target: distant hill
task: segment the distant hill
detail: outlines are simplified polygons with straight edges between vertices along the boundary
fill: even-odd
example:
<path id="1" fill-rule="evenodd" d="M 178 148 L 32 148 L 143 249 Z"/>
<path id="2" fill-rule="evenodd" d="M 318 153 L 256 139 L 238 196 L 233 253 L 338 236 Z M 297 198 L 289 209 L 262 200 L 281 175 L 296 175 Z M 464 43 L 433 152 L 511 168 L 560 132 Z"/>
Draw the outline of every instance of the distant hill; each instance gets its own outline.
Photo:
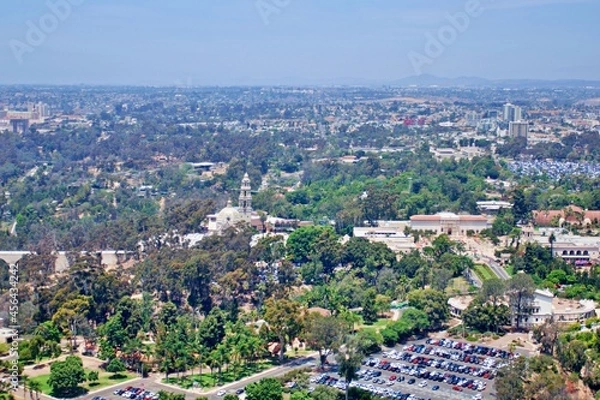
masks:
<path id="1" fill-rule="evenodd" d="M 550 80 L 518 79 L 491 80 L 477 77 L 467 77 L 449 78 L 439 77 L 427 74 L 423 75 L 408 77 L 388 83 L 393 86 L 400 86 L 404 87 L 408 86 L 431 87 L 429 86 L 452 87 L 484 87 L 507 88 L 561 88 L 559 87 L 580 88 L 591 87 L 600 88 L 600 81 L 582 80 L 575 79 L 571 80 Z"/>

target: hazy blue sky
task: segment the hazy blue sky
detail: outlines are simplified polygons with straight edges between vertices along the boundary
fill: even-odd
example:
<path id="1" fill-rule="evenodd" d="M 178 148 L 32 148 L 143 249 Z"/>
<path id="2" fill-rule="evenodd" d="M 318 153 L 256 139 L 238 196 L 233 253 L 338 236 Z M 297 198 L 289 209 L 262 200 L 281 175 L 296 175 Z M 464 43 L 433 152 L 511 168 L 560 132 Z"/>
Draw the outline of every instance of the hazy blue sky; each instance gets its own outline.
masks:
<path id="1" fill-rule="evenodd" d="M 409 59 L 409 54 L 426 56 L 427 33 L 434 35 L 450 24 L 444 15 L 463 11 L 469 0 L 120 0 L 3 0 L 0 34 L 0 83 L 54 83 L 195 85 L 220 84 L 337 83 L 351 80 L 377 83 L 415 75 L 417 71 Z M 551 79 L 575 78 L 600 80 L 600 0 L 480 0 L 483 10 L 479 16 L 470 19 L 467 29 L 445 45 L 443 55 L 428 58 L 428 62 L 421 65 L 421 72 L 447 77 L 476 76 L 488 78 L 528 78 Z M 81 3 L 72 7 L 70 15 L 41 40 L 28 34 L 30 26 L 52 28 L 52 11 L 48 3 L 66 1 Z"/>

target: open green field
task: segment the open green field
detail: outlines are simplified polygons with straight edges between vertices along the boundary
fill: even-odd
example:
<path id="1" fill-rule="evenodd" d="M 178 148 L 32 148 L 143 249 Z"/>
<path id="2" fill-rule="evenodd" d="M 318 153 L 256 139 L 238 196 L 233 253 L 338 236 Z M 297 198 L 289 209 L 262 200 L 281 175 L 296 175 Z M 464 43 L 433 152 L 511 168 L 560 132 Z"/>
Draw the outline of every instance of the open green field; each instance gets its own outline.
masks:
<path id="1" fill-rule="evenodd" d="M 265 361 L 243 366 L 235 371 L 231 367 L 228 372 L 225 368 L 222 372 L 220 382 L 218 372 L 213 373 L 215 374 L 207 373 L 182 376 L 178 378 L 174 373 L 167 379 L 163 379 L 164 383 L 173 384 L 185 389 L 192 388 L 196 382 L 201 388 L 209 388 L 214 387 L 220 384 L 225 384 L 234 382 L 266 370 L 274 366 L 272 362 L 266 359 Z"/>
<path id="2" fill-rule="evenodd" d="M 390 319 L 384 318 L 379 318 L 378 321 L 370 325 L 365 325 L 365 324 L 358 326 L 358 330 L 370 330 L 376 332 L 378 332 L 386 327 L 390 321 Z"/>
<path id="3" fill-rule="evenodd" d="M 115 374 L 104 372 L 99 372 L 99 381 L 91 383 L 90 382 L 86 382 L 80 385 L 84 392 L 94 391 L 109 386 L 121 383 L 135 378 L 137 375 L 130 373 L 120 373 L 117 378 L 112 379 Z M 32 381 L 40 381 L 42 393 L 48 395 L 52 395 L 52 388 L 48 385 L 48 381 L 51 375 L 49 374 L 31 378 L 29 379 Z M 86 376 L 90 371 L 91 370 L 86 370 Z"/>
<path id="4" fill-rule="evenodd" d="M 472 292 L 472 288 L 464 277 L 452 278 L 446 290 L 446 293 L 451 296 L 468 294 L 468 293 Z"/>
<path id="5" fill-rule="evenodd" d="M 496 276 L 493 272 L 487 265 L 481 264 L 476 264 L 473 269 L 474 271 L 482 281 L 485 281 L 496 277 Z"/>

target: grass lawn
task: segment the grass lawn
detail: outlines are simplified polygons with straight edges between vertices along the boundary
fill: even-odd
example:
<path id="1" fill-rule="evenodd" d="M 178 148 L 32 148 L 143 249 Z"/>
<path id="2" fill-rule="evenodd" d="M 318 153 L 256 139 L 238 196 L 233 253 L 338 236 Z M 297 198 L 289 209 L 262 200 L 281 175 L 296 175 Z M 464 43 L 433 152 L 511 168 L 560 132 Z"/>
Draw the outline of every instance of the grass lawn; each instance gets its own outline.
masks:
<path id="1" fill-rule="evenodd" d="M 196 374 L 192 375 L 188 375 L 177 378 L 176 374 L 171 374 L 168 379 L 163 379 L 163 382 L 177 385 L 185 389 L 192 388 L 196 381 L 202 388 L 209 388 L 217 386 L 219 384 L 225 384 L 237 381 L 244 378 L 264 371 L 274 366 L 273 362 L 269 360 L 265 360 L 251 365 L 243 366 L 238 370 L 234 372 L 232 368 L 227 372 L 224 368 L 222 372 L 221 382 L 219 382 L 218 376 L 218 372 L 211 374 L 207 372 L 200 375 Z"/>
<path id="2" fill-rule="evenodd" d="M 481 264 L 476 264 L 474 267 L 474 271 L 482 281 L 485 281 L 496 277 L 496 276 L 493 272 L 487 265 Z"/>
<path id="3" fill-rule="evenodd" d="M 117 379 L 110 379 L 115 374 L 99 371 L 99 381 L 92 384 L 89 382 L 85 382 L 79 386 L 86 392 L 100 389 L 109 386 L 127 381 L 132 379 L 136 377 L 136 375 L 131 373 L 121 373 L 121 377 Z M 52 395 L 52 388 L 48 385 L 48 381 L 50 377 L 50 373 L 46 375 L 41 375 L 37 377 L 30 378 L 31 381 L 36 381 L 40 382 L 43 394 Z M 90 371 L 91 370 L 86 370 L 86 376 Z"/>
<path id="4" fill-rule="evenodd" d="M 357 326 L 358 330 L 370 330 L 378 333 L 379 331 L 384 329 L 388 324 L 391 320 L 392 319 L 384 318 L 379 318 L 375 323 L 368 325 L 361 325 Z"/>
<path id="5" fill-rule="evenodd" d="M 514 267 L 512 265 L 508 265 L 505 269 L 509 276 L 513 276 L 515 274 Z"/>
<path id="6" fill-rule="evenodd" d="M 460 294 L 465 294 L 470 292 L 471 287 L 465 278 L 461 277 L 451 279 L 450 283 L 446 289 L 446 293 L 452 296 Z"/>

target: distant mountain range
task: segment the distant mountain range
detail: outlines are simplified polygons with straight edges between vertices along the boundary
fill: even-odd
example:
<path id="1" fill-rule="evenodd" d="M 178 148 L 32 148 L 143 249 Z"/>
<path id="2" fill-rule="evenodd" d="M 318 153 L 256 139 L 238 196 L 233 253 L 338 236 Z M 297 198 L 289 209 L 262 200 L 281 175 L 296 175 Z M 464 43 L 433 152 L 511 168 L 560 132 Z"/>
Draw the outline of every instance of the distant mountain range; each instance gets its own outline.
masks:
<path id="1" fill-rule="evenodd" d="M 474 87 L 515 88 L 558 88 L 562 87 L 577 88 L 582 88 L 589 87 L 600 88 L 600 81 L 574 79 L 566 80 L 547 80 L 525 79 L 512 79 L 492 80 L 476 77 L 469 77 L 447 78 L 439 77 L 432 75 L 425 74 L 417 76 L 409 77 L 388 83 L 393 86 L 400 86 L 404 87 L 409 86 L 428 87 L 432 86 L 449 87 Z"/>
<path id="2" fill-rule="evenodd" d="M 514 79 L 501 79 L 495 80 L 477 77 L 468 77 L 446 78 L 428 74 L 423 74 L 391 81 L 364 78 L 344 77 L 333 79 L 307 79 L 299 77 L 288 77 L 276 79 L 269 78 L 259 79 L 246 77 L 238 79 L 225 85 L 256 86 L 310 86 L 333 87 L 337 86 L 366 87 L 394 86 L 401 87 L 430 87 L 435 86 L 439 87 L 492 88 L 508 88 L 512 89 L 531 88 L 543 88 L 547 89 L 558 88 L 582 88 L 591 87 L 600 89 L 600 81 L 578 79 L 560 80 Z"/>

